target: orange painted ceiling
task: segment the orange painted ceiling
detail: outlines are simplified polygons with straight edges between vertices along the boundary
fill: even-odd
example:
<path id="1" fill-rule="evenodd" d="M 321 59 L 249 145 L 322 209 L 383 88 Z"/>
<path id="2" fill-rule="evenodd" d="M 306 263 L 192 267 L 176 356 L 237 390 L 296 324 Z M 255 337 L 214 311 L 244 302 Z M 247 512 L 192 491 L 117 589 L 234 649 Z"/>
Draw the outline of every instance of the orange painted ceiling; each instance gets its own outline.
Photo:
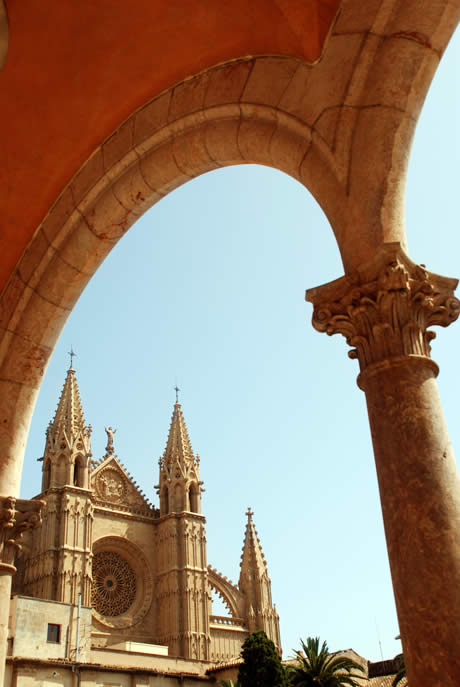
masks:
<path id="1" fill-rule="evenodd" d="M 9 0 L 7 4 L 10 30 L 9 54 L 0 76 L 0 288 L 4 286 L 37 226 L 66 184 L 95 148 L 117 128 L 131 113 L 158 93 L 187 77 L 221 62 L 249 55 L 284 55 L 300 57 L 312 63 L 319 55 L 340 0 L 79 0 Z"/>

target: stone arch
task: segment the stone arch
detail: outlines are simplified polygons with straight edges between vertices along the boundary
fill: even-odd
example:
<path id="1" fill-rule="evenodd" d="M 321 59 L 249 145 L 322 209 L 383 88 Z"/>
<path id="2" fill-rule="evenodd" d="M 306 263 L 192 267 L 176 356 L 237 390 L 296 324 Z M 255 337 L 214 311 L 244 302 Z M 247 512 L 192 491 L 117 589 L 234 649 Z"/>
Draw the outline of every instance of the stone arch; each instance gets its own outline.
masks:
<path id="1" fill-rule="evenodd" d="M 78 454 L 75 458 L 73 466 L 73 480 L 72 482 L 74 486 L 83 487 L 84 485 L 84 476 L 85 460 L 82 454 Z"/>
<path id="2" fill-rule="evenodd" d="M 208 566 L 208 583 L 210 588 L 215 591 L 222 600 L 230 613 L 231 617 L 236 618 L 241 617 L 239 602 L 241 594 L 238 589 L 216 571 Z"/>
<path id="3" fill-rule="evenodd" d="M 11 490 L 18 489 L 20 474 L 18 456 L 22 458 L 23 446 L 40 382 L 57 338 L 76 301 L 91 277 L 111 249 L 137 219 L 159 199 L 191 178 L 226 165 L 256 163 L 272 166 L 292 176 L 309 188 L 331 216 L 338 212 L 345 193 L 338 179 L 332 154 L 323 139 L 302 119 L 271 104 L 241 101 L 242 84 L 231 102 L 218 102 L 198 107 L 197 99 L 205 84 L 213 78 L 231 83 L 243 68 L 247 76 L 249 60 L 243 60 L 234 64 L 217 67 L 167 91 L 136 112 L 106 141 L 96 150 L 66 187 L 37 230 L 4 295 L 3 323 L 5 327 L 0 356 L 0 413 L 8 417 L 8 428 L 0 427 L 7 434 L 10 457 L 1 466 Z M 298 65 L 298 61 L 287 57 L 284 61 L 293 72 Z"/>
<path id="4" fill-rule="evenodd" d="M 314 67 L 289 58 L 242 59 L 186 81 L 156 99 L 156 104 L 131 118 L 95 152 L 63 192 L 59 200 L 35 234 L 3 294 L 1 317 L 3 333 L 0 349 L 0 403 L 2 463 L 2 482 L 11 494 L 18 493 L 20 463 L 31 414 L 43 372 L 59 332 L 78 295 L 107 252 L 140 213 L 175 186 L 218 165 L 250 161 L 269 164 L 295 176 L 313 192 L 334 226 L 348 273 L 371 255 L 384 242 L 401 241 L 404 235 L 402 205 L 404 179 L 410 141 L 421 104 L 449 34 L 458 19 L 458 3 L 443 2 L 421 8 L 415 0 L 372 3 L 362 11 L 362 3 L 346 0 L 322 58 Z M 251 77 L 243 83 L 237 95 L 226 92 L 224 98 L 204 102 L 204 93 L 218 94 L 219 88 L 209 91 L 201 86 L 219 69 L 235 69 L 252 61 Z M 264 68 L 263 59 L 272 59 L 276 68 L 295 65 L 286 79 L 258 79 Z M 286 95 L 295 80 L 293 101 L 286 104 Z M 246 90 L 254 74 L 256 86 L 248 97 Z M 362 194 L 362 201 L 353 206 L 352 200 Z M 137 137 L 143 126 L 151 130 Z M 224 79 L 232 88 L 235 80 Z M 367 183 L 372 170 L 372 187 Z M 403 61 L 406 69 L 397 71 Z M 322 92 L 319 83 L 328 85 Z"/>
<path id="5" fill-rule="evenodd" d="M 351 0 L 345 0 L 320 58 L 314 65 L 294 57 L 265 55 L 255 58 L 243 57 L 218 65 L 169 88 L 136 111 L 94 151 L 65 188 L 34 234 L 2 296 L 0 363 L 0 416 L 6 419 L 0 427 L 0 442 L 4 456 L 1 476 L 11 493 L 19 491 L 20 465 L 30 419 L 43 372 L 62 326 L 84 287 L 111 248 L 140 215 L 171 190 L 195 176 L 224 165 L 254 163 L 268 165 L 290 174 L 310 190 L 325 212 L 335 232 L 347 273 L 371 257 L 383 241 L 404 241 L 402 198 L 409 146 L 419 110 L 444 45 L 455 27 L 455 13 L 440 8 L 430 17 L 426 30 L 437 34 L 429 51 L 416 37 L 403 34 L 408 3 L 397 0 L 360 12 Z M 395 55 L 401 53 L 411 69 L 393 89 Z M 372 169 L 373 187 L 365 184 Z"/>

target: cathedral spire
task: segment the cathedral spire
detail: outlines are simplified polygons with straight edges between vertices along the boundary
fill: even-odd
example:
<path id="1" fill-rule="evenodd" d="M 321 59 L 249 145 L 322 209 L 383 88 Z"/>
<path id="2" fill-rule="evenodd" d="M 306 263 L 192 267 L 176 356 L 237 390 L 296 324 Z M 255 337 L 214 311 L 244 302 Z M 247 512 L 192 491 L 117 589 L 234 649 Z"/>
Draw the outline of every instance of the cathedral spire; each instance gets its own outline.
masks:
<path id="1" fill-rule="evenodd" d="M 55 438 L 64 431 L 68 442 L 78 433 L 86 430 L 85 422 L 75 371 L 71 363 L 67 373 L 65 381 L 58 404 L 53 421 L 49 424 L 49 429 Z"/>
<path id="2" fill-rule="evenodd" d="M 249 631 L 263 630 L 274 643 L 278 651 L 281 652 L 279 625 L 279 617 L 272 603 L 271 588 L 271 583 L 268 573 L 267 566 L 254 523 L 252 510 L 249 508 L 247 512 L 247 521 L 241 563 L 239 587 L 245 598 L 245 610 Z"/>
<path id="3" fill-rule="evenodd" d="M 176 400 L 173 410 L 167 443 L 164 453 L 159 462 L 160 472 L 160 480 L 158 488 L 160 495 L 160 511 L 162 515 L 172 512 L 190 511 L 201 513 L 201 489 L 202 482 L 200 481 L 199 456 L 194 454 L 189 437 L 180 402 Z"/>
<path id="4" fill-rule="evenodd" d="M 240 580 L 239 584 L 244 586 L 245 579 L 263 578 L 261 577 L 267 574 L 267 568 L 265 559 L 253 520 L 253 511 L 248 507 L 247 516 L 247 520 L 243 550 L 241 561 Z"/>
<path id="5" fill-rule="evenodd" d="M 163 463 L 171 465 L 178 462 L 183 466 L 196 461 L 193 452 L 181 406 L 177 399 L 173 411 L 169 432 L 166 448 L 163 457 Z"/>
<path id="6" fill-rule="evenodd" d="M 43 491 L 50 486 L 74 485 L 87 487 L 88 479 L 87 471 L 91 454 L 91 446 L 90 442 L 91 426 L 86 426 L 75 371 L 72 364 L 73 353 L 72 351 L 71 360 L 55 414 L 47 429 L 45 452 L 43 459 Z"/>

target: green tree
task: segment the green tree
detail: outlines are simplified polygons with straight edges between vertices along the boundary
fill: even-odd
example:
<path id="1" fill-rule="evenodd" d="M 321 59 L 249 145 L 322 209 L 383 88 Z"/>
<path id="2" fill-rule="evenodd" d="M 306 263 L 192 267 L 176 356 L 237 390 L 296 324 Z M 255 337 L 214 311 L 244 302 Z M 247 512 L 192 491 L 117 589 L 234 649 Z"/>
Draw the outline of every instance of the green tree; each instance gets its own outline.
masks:
<path id="1" fill-rule="evenodd" d="M 241 654 L 244 662 L 240 665 L 238 676 L 238 681 L 241 687 L 286 687 L 286 679 L 285 670 L 282 664 L 274 644 L 266 635 L 264 631 L 258 631 L 249 635 L 243 644 Z"/>
<path id="2" fill-rule="evenodd" d="M 290 666 L 288 672 L 289 684 L 295 687 L 359 687 L 365 676 L 358 675 L 365 670 L 356 662 L 341 654 L 330 654 L 325 640 L 319 647 L 320 642 L 319 638 L 308 637 L 304 643 L 301 639 L 302 650 L 294 652 L 298 663 Z"/>

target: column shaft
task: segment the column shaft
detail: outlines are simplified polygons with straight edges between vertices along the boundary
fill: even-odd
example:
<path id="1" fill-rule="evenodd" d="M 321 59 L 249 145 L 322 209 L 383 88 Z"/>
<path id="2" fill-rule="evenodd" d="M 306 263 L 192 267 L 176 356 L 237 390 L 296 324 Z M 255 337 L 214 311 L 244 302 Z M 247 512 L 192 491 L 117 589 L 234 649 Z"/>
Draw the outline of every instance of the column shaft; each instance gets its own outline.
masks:
<path id="1" fill-rule="evenodd" d="M 396 604 L 410 684 L 414 683 L 418 687 L 459 687 L 460 677 L 460 484 L 435 381 L 436 367 L 429 358 L 407 357 L 369 367 L 360 377 L 360 386 L 365 390 L 374 450 L 385 530 Z"/>
<path id="2" fill-rule="evenodd" d="M 11 575 L 7 574 L 0 574 L 0 685 L 4 685 L 5 665 L 7 650 L 8 626 L 10 609 L 11 581 Z"/>
<path id="3" fill-rule="evenodd" d="M 307 292 L 306 298 L 314 304 L 313 325 L 318 331 L 344 335 L 352 349 L 348 354 L 359 361 L 361 372 L 358 382 L 366 394 L 393 585 L 410 687 L 458 687 L 460 683 L 460 485 L 436 386 L 437 365 L 430 358 L 431 342 L 435 335 L 430 329 L 434 325 L 447 326 L 459 317 L 460 303 L 454 296 L 457 281 L 427 271 L 424 266 L 414 264 L 396 242 L 382 245 L 370 262 L 363 265 L 353 274 Z"/>

